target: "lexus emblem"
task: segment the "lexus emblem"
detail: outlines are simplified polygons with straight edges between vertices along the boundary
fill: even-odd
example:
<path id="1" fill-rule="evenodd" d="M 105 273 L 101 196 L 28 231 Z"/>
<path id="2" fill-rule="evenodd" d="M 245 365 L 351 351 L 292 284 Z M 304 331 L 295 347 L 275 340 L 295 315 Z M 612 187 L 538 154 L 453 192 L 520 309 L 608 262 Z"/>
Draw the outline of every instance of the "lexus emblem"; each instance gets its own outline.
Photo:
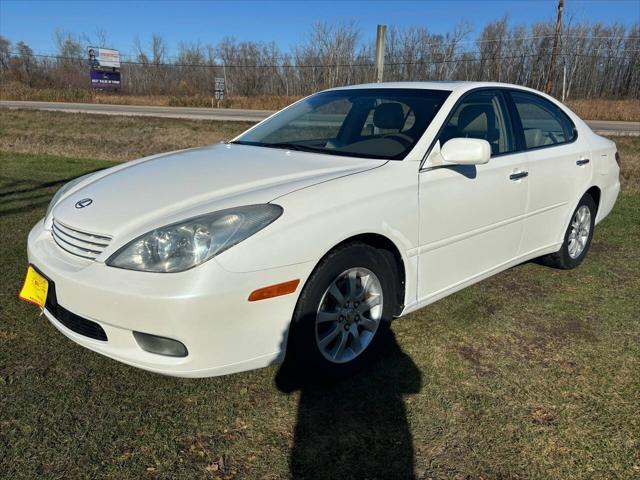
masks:
<path id="1" fill-rule="evenodd" d="M 92 204 L 92 202 L 93 202 L 91 198 L 84 198 L 86 199 L 79 200 L 79 201 L 75 203 L 75 208 L 79 209 L 84 208 Z"/>

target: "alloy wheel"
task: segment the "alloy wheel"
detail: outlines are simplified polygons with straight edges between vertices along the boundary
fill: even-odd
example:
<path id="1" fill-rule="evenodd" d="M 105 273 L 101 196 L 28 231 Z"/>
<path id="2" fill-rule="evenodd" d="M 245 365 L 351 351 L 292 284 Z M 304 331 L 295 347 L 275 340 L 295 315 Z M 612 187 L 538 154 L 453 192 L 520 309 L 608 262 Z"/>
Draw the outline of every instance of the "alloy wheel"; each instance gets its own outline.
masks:
<path id="1" fill-rule="evenodd" d="M 373 339 L 379 327 L 383 310 L 383 295 L 380 281 L 374 273 L 366 268 L 356 267 L 345 271 L 336 277 L 326 290 L 322 298 L 317 311 L 315 323 L 316 341 L 317 346 L 324 357 L 334 363 L 345 363 L 351 361 L 363 352 L 369 345 Z"/>
<path id="2" fill-rule="evenodd" d="M 571 224 L 571 228 L 568 239 L 568 250 L 569 256 L 573 259 L 578 258 L 584 250 L 588 242 L 591 226 L 591 212 L 587 205 L 581 205 L 575 213 Z"/>

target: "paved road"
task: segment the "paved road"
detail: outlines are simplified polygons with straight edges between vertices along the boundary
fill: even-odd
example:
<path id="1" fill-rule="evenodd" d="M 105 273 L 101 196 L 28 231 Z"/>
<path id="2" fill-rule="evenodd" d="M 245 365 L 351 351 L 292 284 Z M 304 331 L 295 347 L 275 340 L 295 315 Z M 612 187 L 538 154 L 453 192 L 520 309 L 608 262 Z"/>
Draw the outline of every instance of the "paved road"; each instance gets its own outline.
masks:
<path id="1" fill-rule="evenodd" d="M 272 111 L 239 109 L 222 109 L 171 107 L 136 106 L 77 103 L 69 103 L 22 101 L 0 101 L 0 108 L 14 108 L 85 113 L 119 115 L 144 116 L 174 118 L 256 122 L 261 120 L 273 113 Z M 586 121 L 591 128 L 599 134 L 612 135 L 627 135 L 640 136 L 640 122 L 598 121 Z"/>
<path id="2" fill-rule="evenodd" d="M 129 106 L 125 105 L 92 104 L 84 103 L 43 102 L 31 101 L 4 101 L 0 102 L 1 108 L 12 108 L 70 112 L 77 113 L 84 113 L 118 115 L 143 116 L 207 120 L 240 121 L 257 122 L 274 113 L 270 111 L 258 110 L 228 109 L 194 108 L 182 107 Z"/>

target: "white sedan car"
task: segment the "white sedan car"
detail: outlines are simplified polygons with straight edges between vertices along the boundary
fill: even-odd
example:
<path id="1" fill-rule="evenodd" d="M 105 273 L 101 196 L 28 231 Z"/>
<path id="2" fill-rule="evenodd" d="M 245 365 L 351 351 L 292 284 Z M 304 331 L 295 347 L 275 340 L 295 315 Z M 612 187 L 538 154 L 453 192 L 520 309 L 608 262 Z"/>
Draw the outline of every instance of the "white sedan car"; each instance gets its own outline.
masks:
<path id="1" fill-rule="evenodd" d="M 329 375 L 343 375 L 373 360 L 393 318 L 403 316 L 516 264 L 539 257 L 547 264 L 566 269 L 579 266 L 588 251 L 595 225 L 610 213 L 620 190 L 616 144 L 593 133 L 582 120 L 555 99 L 534 90 L 506 84 L 425 82 L 358 85 L 324 91 L 304 99 L 266 119 L 228 143 L 156 155 L 76 178 L 57 192 L 44 219 L 33 228 L 28 239 L 29 269 L 21 296 L 39 305 L 53 325 L 73 341 L 121 362 L 163 374 L 191 377 L 215 376 L 269 365 L 288 357 L 307 370 Z"/>

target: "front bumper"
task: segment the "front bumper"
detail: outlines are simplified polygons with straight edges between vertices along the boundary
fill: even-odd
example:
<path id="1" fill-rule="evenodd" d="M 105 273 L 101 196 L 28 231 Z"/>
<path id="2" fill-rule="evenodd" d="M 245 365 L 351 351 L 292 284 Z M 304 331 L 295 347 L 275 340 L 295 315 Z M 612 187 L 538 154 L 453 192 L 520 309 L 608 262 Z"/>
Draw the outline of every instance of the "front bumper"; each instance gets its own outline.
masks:
<path id="1" fill-rule="evenodd" d="M 70 339 L 87 348 L 132 366 L 167 375 L 190 377 L 217 376 L 266 366 L 280 360 L 285 349 L 288 328 L 300 289 L 313 268 L 312 262 L 247 273 L 232 273 L 222 268 L 214 259 L 185 272 L 166 274 L 138 272 L 109 267 L 100 262 L 82 260 L 61 250 L 41 221 L 30 232 L 28 240 L 28 260 L 55 284 L 57 303 L 74 314 L 99 324 L 107 334 L 107 341 L 95 340 L 67 328 L 45 309 L 45 314 L 54 326 Z M 146 352 L 139 347 L 133 335 L 133 330 L 180 341 L 187 347 L 189 354 L 181 359 Z M 256 302 L 247 302 L 249 294 L 258 288 L 300 278 L 300 285 L 295 293 Z"/>

